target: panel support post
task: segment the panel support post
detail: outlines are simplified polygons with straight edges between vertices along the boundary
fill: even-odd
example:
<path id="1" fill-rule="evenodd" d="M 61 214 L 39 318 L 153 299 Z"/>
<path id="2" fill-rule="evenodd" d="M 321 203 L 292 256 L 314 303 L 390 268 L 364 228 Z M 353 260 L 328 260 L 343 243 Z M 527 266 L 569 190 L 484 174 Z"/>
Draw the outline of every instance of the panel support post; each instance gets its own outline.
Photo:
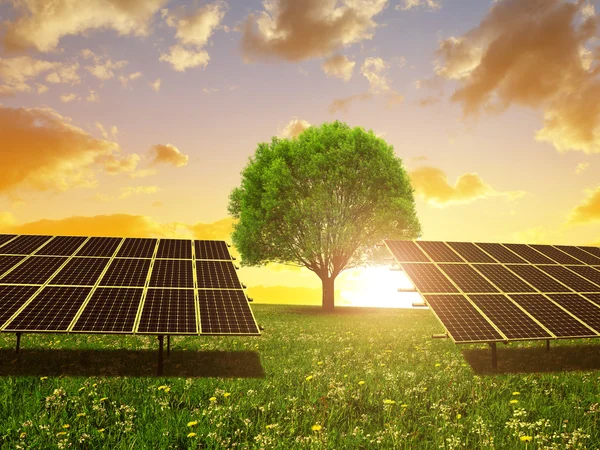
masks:
<path id="1" fill-rule="evenodd" d="M 491 349 L 492 367 L 493 369 L 497 369 L 497 352 L 496 343 L 494 342 L 490 343 L 489 344 L 489 345 Z"/>
<path id="2" fill-rule="evenodd" d="M 546 351 L 549 352 L 550 348 L 550 341 L 548 338 L 546 341 Z"/>
<path id="3" fill-rule="evenodd" d="M 21 332 L 17 332 L 16 335 L 16 353 L 18 354 L 20 350 L 20 344 Z"/>
<path id="4" fill-rule="evenodd" d="M 164 336 L 162 335 L 158 335 L 159 345 L 159 355 L 157 373 L 158 376 L 162 376 L 163 372 L 163 340 Z"/>
<path id="5" fill-rule="evenodd" d="M 167 335 L 167 356 L 170 356 L 170 335 Z"/>

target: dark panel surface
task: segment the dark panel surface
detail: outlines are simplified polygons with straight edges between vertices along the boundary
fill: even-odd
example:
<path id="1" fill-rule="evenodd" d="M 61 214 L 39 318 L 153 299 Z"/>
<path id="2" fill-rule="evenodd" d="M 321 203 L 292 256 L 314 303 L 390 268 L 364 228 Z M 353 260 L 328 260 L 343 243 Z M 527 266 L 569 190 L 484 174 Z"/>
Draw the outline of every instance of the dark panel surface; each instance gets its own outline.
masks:
<path id="1" fill-rule="evenodd" d="M 548 294 L 549 297 L 571 313 L 600 333 L 600 307 L 595 304 L 590 302 L 580 295 L 574 294 Z"/>
<path id="2" fill-rule="evenodd" d="M 82 236 L 56 236 L 42 248 L 36 252 L 36 255 L 63 256 L 71 256 L 77 249 L 87 238 Z"/>
<path id="3" fill-rule="evenodd" d="M 504 244 L 508 249 L 516 253 L 528 262 L 534 264 L 556 264 L 556 262 L 540 253 L 535 250 L 529 246 L 525 244 Z"/>
<path id="4" fill-rule="evenodd" d="M 160 239 L 159 246 L 156 258 L 188 259 L 192 259 L 192 240 L 174 239 Z"/>
<path id="5" fill-rule="evenodd" d="M 476 245 L 485 251 L 489 254 L 496 260 L 501 263 L 525 263 L 528 262 L 498 243 L 476 243 Z"/>
<path id="6" fill-rule="evenodd" d="M 446 242 L 451 247 L 464 258 L 467 262 L 474 263 L 492 263 L 497 262 L 493 259 L 474 244 L 469 242 Z"/>
<path id="7" fill-rule="evenodd" d="M 195 240 L 195 259 L 221 260 L 230 260 L 232 259 L 225 241 L 209 240 Z"/>
<path id="8" fill-rule="evenodd" d="M 530 246 L 558 263 L 563 264 L 582 264 L 582 262 L 573 257 L 557 248 L 550 245 L 535 245 L 530 245 Z"/>
<path id="9" fill-rule="evenodd" d="M 439 269 L 432 264 L 408 263 L 401 263 L 401 266 L 412 282 L 419 291 L 423 293 L 452 293 L 459 292 L 457 288 L 449 281 Z"/>
<path id="10" fill-rule="evenodd" d="M 201 321 L 201 330 L 202 334 L 259 334 L 258 328 L 252 314 L 246 298 L 242 290 L 232 290 L 202 291 L 199 291 L 199 301 Z"/>
<path id="11" fill-rule="evenodd" d="M 144 286 L 146 281 L 151 261 L 148 259 L 123 259 L 115 258 L 111 263 L 100 283 L 100 286 Z"/>
<path id="12" fill-rule="evenodd" d="M 571 270 L 584 277 L 594 283 L 600 286 L 600 271 L 592 267 L 586 266 L 566 266 Z M 600 291 L 600 287 L 598 290 Z"/>
<path id="13" fill-rule="evenodd" d="M 208 288 L 231 289 L 241 288 L 241 286 L 234 266 L 232 262 L 224 261 L 206 261 L 196 261 L 198 288 Z"/>
<path id="14" fill-rule="evenodd" d="M 0 247 L 0 254 L 22 254 L 27 255 L 33 252 L 52 238 L 52 236 L 32 235 L 22 235 Z"/>
<path id="15" fill-rule="evenodd" d="M 41 257 L 34 256 L 29 258 L 9 273 L 0 278 L 0 283 L 31 284 L 44 284 L 52 275 L 68 258 L 66 257 L 51 257 L 49 256 Z"/>
<path id="16" fill-rule="evenodd" d="M 594 265 L 600 265 L 600 257 L 595 256 L 575 246 L 570 246 L 556 245 L 554 246 L 574 257 L 587 264 Z"/>
<path id="17" fill-rule="evenodd" d="M 487 281 L 477 272 L 473 268 L 467 264 L 439 264 L 439 266 L 463 292 L 468 293 L 498 292 L 498 290 Z"/>
<path id="18" fill-rule="evenodd" d="M 594 303 L 599 306 L 600 306 L 600 293 L 594 293 L 592 294 L 581 294 L 581 295 Z"/>
<path id="19" fill-rule="evenodd" d="M 600 258 L 600 247 L 584 246 L 579 246 L 576 248 L 578 248 L 591 254 L 599 258 Z M 598 265 L 597 263 L 594 265 Z"/>
<path id="20" fill-rule="evenodd" d="M 3 255 L 1 256 L 0 257 L 0 277 L 11 268 L 17 264 L 17 263 L 25 258 L 25 256 L 9 255 Z"/>
<path id="21" fill-rule="evenodd" d="M 123 238 L 109 237 L 91 237 L 77 253 L 77 256 L 104 257 L 112 257 L 116 249 Z"/>
<path id="22" fill-rule="evenodd" d="M 460 256 L 458 255 L 449 247 L 443 242 L 423 241 L 417 241 L 417 245 L 428 254 L 431 259 L 435 262 L 464 262 Z"/>
<path id="23" fill-rule="evenodd" d="M 388 247 L 398 262 L 430 262 L 430 261 L 423 251 L 416 245 L 414 241 L 386 240 Z"/>
<path id="24" fill-rule="evenodd" d="M 193 289 L 180 289 L 176 290 L 170 289 L 148 289 L 141 316 L 138 331 L 142 333 L 171 334 L 197 334 L 196 323 L 194 293 Z"/>
<path id="25" fill-rule="evenodd" d="M 156 245 L 157 239 L 145 238 L 126 238 L 119 250 L 116 256 L 119 257 L 152 258 Z"/>
<path id="26" fill-rule="evenodd" d="M 26 303 L 29 299 L 39 288 L 39 286 L 14 286 L 0 285 L 0 327 L 22 306 Z"/>
<path id="27" fill-rule="evenodd" d="M 85 258 L 75 257 L 70 260 L 50 282 L 51 285 L 87 285 L 92 286 L 96 283 L 104 268 L 110 261 L 108 258 Z"/>
<path id="28" fill-rule="evenodd" d="M 540 270 L 533 266 L 523 265 L 507 265 L 508 268 L 524 279 L 529 283 L 542 292 L 571 292 L 571 289 L 554 280 Z"/>
<path id="29" fill-rule="evenodd" d="M 533 292 L 536 290 L 523 281 L 513 273 L 500 264 L 474 264 L 475 269 L 480 272 L 499 288 L 503 292 L 513 292 L 517 293 L 522 292 Z"/>
<path id="30" fill-rule="evenodd" d="M 600 286 L 597 286 L 587 280 L 572 272 L 566 268 L 561 266 L 539 266 L 537 267 L 577 292 L 593 292 L 599 290 Z"/>
<path id="31" fill-rule="evenodd" d="M 75 324 L 72 331 L 87 332 L 124 333 L 132 333 L 136 316 L 143 292 L 142 288 L 102 288 L 100 287 L 95 290 L 85 308 Z"/>
<path id="32" fill-rule="evenodd" d="M 457 343 L 466 342 L 484 342 L 502 340 L 503 338 L 492 326 L 470 303 L 463 295 L 424 295 L 425 300 L 434 311 L 448 332 Z"/>
<path id="33" fill-rule="evenodd" d="M 149 287 L 169 287 L 194 288 L 193 277 L 193 268 L 191 260 L 159 260 L 155 260 Z"/>
<path id="34" fill-rule="evenodd" d="M 12 239 L 18 235 L 10 234 L 0 234 L 0 246 L 1 246 Z M 2 253 L 2 251 L 0 248 L 0 253 Z"/>

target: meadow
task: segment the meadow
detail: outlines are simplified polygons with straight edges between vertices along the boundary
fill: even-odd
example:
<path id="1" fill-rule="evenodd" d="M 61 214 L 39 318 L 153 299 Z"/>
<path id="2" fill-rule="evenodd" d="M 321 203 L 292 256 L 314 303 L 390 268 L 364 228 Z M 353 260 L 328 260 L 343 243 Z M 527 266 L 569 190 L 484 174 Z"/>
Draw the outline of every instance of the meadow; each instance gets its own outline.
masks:
<path id="1" fill-rule="evenodd" d="M 137 336 L 35 334 L 22 336 L 20 359 L 14 356 L 15 335 L 0 334 L 0 449 L 97 449 L 272 449 L 551 449 L 600 448 L 600 340 L 553 342 L 548 354 L 543 341 L 498 346 L 498 371 L 491 370 L 489 350 L 483 346 L 455 346 L 451 341 L 430 339 L 442 329 L 428 310 L 344 308 L 333 314 L 323 314 L 318 307 L 254 304 L 253 311 L 264 329 L 262 337 L 174 337 L 170 356 L 165 359 L 164 376 L 155 376 L 158 344 L 156 338 Z"/>

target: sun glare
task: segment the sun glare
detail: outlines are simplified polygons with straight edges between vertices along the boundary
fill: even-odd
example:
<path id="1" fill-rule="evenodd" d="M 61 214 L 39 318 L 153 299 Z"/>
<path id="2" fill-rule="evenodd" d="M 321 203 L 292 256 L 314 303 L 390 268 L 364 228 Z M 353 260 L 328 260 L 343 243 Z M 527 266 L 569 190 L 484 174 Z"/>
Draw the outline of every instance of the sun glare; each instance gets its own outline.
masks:
<path id="1" fill-rule="evenodd" d="M 410 290 L 415 289 L 403 271 L 390 270 L 391 266 L 376 266 L 350 270 L 340 281 L 341 292 L 339 306 L 379 307 L 388 308 L 411 308 L 413 303 L 421 303 L 422 299 L 417 292 L 398 292 L 398 288 Z"/>

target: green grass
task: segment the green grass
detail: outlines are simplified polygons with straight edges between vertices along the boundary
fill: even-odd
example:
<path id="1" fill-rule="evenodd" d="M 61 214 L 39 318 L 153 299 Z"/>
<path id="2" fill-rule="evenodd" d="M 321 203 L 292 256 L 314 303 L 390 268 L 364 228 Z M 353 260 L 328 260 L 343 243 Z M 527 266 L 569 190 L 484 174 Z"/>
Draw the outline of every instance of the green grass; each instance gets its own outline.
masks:
<path id="1" fill-rule="evenodd" d="M 0 445 L 2 449 L 34 448 L 187 449 L 259 448 L 294 449 L 407 449 L 470 448 L 475 449 L 600 448 L 600 383 L 599 341 L 555 341 L 547 354 L 542 342 L 500 346 L 498 374 L 491 374 L 489 351 L 483 346 L 459 347 L 446 340 L 432 340 L 430 336 L 442 330 L 431 313 L 423 310 L 346 309 L 323 315 L 317 307 L 253 305 L 257 320 L 265 329 L 262 337 L 178 337 L 173 340 L 171 356 L 165 360 L 165 377 L 155 377 L 158 341 L 149 337 L 90 335 L 23 335 L 20 361 L 14 358 L 14 335 L 0 334 Z M 521 441 L 521 437 L 531 436 L 531 441 Z"/>

